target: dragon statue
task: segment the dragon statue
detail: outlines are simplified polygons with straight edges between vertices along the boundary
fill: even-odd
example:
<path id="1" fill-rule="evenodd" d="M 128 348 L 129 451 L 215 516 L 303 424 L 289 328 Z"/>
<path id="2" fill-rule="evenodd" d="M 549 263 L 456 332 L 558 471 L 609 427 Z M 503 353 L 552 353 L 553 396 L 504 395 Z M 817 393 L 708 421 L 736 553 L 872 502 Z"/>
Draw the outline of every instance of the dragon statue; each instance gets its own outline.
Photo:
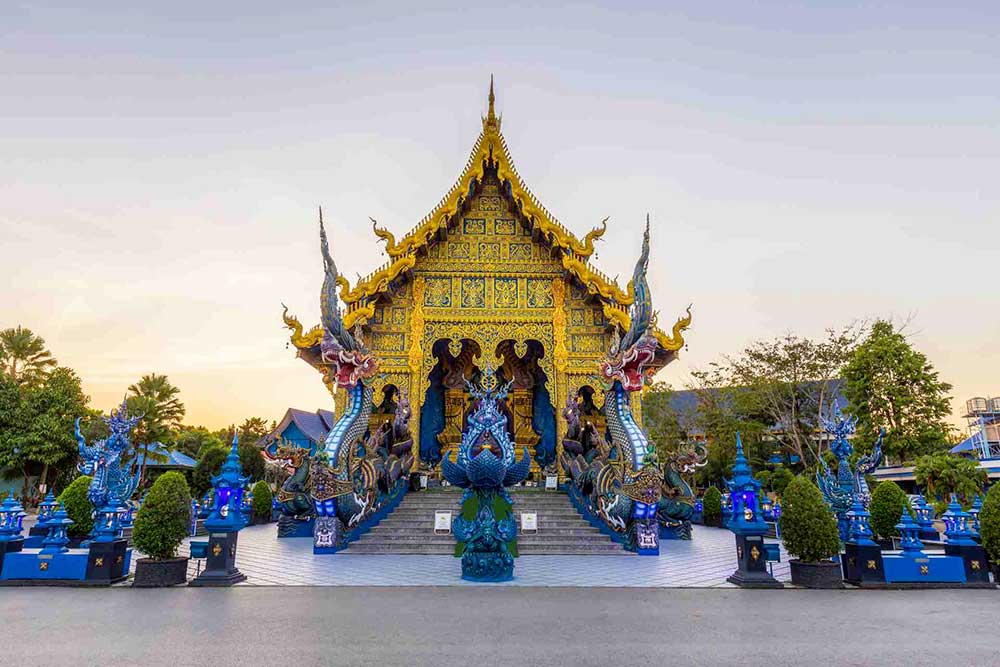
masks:
<path id="1" fill-rule="evenodd" d="M 881 430 L 872 452 L 859 458 L 853 470 L 849 460 L 853 453 L 853 448 L 848 439 L 855 432 L 857 420 L 851 417 L 843 417 L 839 407 L 835 404 L 831 420 L 821 416 L 824 431 L 835 439 L 830 449 L 838 461 L 838 471 L 834 475 L 825 460 L 819 456 L 820 467 L 816 474 L 816 480 L 825 500 L 837 518 L 841 542 L 846 541 L 850 524 L 847 514 L 856 499 L 867 509 L 870 499 L 870 491 L 864 475 L 872 473 L 882 460 L 882 447 L 885 431 Z"/>
<path id="2" fill-rule="evenodd" d="M 378 361 L 362 341 L 360 325 L 350 332 L 344 324 L 336 295 L 341 279 L 331 254 L 320 208 L 320 244 L 324 267 L 324 278 L 320 299 L 322 336 L 317 349 L 299 350 L 299 355 L 323 373 L 324 384 L 346 391 L 347 407 L 326 437 L 322 450 L 309 461 L 307 471 L 309 496 L 316 516 L 313 534 L 315 552 L 330 553 L 343 548 L 367 519 L 380 510 L 390 498 L 399 498 L 405 491 L 405 478 L 412 463 L 412 456 L 379 451 L 386 434 L 383 428 L 369 434 L 369 419 L 373 410 L 373 383 L 378 373 Z M 285 316 L 286 325 L 293 328 L 297 321 Z"/>
<path id="3" fill-rule="evenodd" d="M 507 581 L 513 577 L 514 558 L 518 556 L 516 537 L 517 524 L 512 511 L 513 502 L 506 488 L 522 482 L 530 472 L 531 461 L 528 450 L 524 447 L 522 459 L 517 462 L 514 445 L 509 436 L 506 417 L 499 403 L 507 397 L 513 380 L 499 386 L 492 367 L 488 366 L 481 377 L 479 387 L 467 381 L 470 396 L 478 402 L 469 417 L 459 446 L 456 463 L 445 457 L 441 463 L 442 476 L 450 483 L 463 489 L 460 516 L 455 518 L 452 528 L 456 541 L 455 557 L 462 557 L 462 578 L 475 581 Z"/>
<path id="4" fill-rule="evenodd" d="M 132 471 L 132 461 L 123 462 L 123 456 L 134 456 L 130 439 L 130 432 L 143 416 L 127 416 L 127 403 L 124 399 L 121 406 L 103 418 L 109 430 L 109 436 L 89 446 L 80 430 L 81 417 L 76 419 L 74 433 L 77 440 L 79 457 L 78 468 L 81 474 L 93 477 L 87 495 L 97 514 L 93 535 L 96 539 L 114 539 L 118 532 L 119 511 L 128 507 L 128 502 L 138 486 L 140 470 Z"/>
<path id="5" fill-rule="evenodd" d="M 657 506 L 657 518 L 660 525 L 660 538 L 690 540 L 692 534 L 691 519 L 694 514 L 695 494 L 681 475 L 691 473 L 707 464 L 707 448 L 703 443 L 689 442 L 667 457 L 663 467 L 663 481 L 661 487 L 661 496 Z"/>
<path id="6" fill-rule="evenodd" d="M 268 462 L 281 468 L 288 476 L 277 491 L 276 498 L 280 512 L 278 523 L 278 538 L 312 535 L 312 523 L 315 515 L 312 501 L 309 492 L 310 449 L 286 442 L 279 436 L 261 451 Z"/>
<path id="7" fill-rule="evenodd" d="M 631 395 L 649 382 L 652 375 L 667 362 L 674 352 L 660 346 L 651 326 L 653 315 L 650 292 L 646 277 L 649 253 L 649 223 L 648 218 L 640 256 L 636 263 L 631 283 L 634 299 L 631 307 L 629 327 L 622 337 L 616 329 L 609 354 L 600 365 L 599 375 L 605 389 L 604 412 L 608 434 L 596 434 L 596 447 L 587 452 L 585 428 L 581 428 L 579 409 L 567 404 L 563 414 L 569 425 L 561 463 L 572 479 L 570 494 L 576 504 L 599 519 L 626 548 L 644 554 L 659 553 L 659 519 L 680 527 L 691 513 L 679 505 L 693 503 L 693 496 L 671 463 L 666 466 L 666 474 L 658 467 L 653 446 L 633 418 Z M 663 490 L 665 486 L 669 489 L 679 489 L 664 501 Z"/>

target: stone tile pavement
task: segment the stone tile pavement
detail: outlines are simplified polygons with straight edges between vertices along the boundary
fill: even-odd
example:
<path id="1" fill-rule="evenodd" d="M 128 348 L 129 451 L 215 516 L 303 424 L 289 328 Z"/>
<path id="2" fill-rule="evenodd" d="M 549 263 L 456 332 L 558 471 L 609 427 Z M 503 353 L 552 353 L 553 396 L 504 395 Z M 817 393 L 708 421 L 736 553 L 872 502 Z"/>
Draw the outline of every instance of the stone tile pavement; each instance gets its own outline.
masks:
<path id="1" fill-rule="evenodd" d="M 733 587 L 725 580 L 736 567 L 734 536 L 728 530 L 695 526 L 693 541 L 662 541 L 659 557 L 638 557 L 633 555 L 569 556 L 525 555 L 516 560 L 514 581 L 501 583 L 475 583 L 461 580 L 459 560 L 450 556 L 430 555 L 373 555 L 355 554 L 313 555 L 311 538 L 277 539 L 275 524 L 247 527 L 240 532 L 236 565 L 249 577 L 243 585 L 255 586 L 524 586 L 563 587 L 639 587 L 674 588 Z M 790 581 L 787 555 L 782 548 L 782 562 L 774 564 L 773 575 L 781 581 Z M 197 562 L 191 561 L 188 575 L 195 576 Z M 187 543 L 181 547 L 181 554 L 189 553 Z"/>

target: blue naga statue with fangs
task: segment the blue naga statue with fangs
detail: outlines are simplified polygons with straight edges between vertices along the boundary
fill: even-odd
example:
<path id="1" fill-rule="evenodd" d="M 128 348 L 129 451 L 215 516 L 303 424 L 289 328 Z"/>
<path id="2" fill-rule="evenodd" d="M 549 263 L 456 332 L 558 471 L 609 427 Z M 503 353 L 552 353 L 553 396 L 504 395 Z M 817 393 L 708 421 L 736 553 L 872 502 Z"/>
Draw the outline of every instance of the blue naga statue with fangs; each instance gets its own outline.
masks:
<path id="1" fill-rule="evenodd" d="M 140 472 L 131 470 L 131 461 L 123 462 L 123 457 L 131 452 L 130 431 L 142 419 L 142 415 L 132 416 L 127 415 L 127 404 L 124 400 L 118 410 L 113 410 L 104 420 L 109 430 L 109 436 L 89 446 L 80 430 L 80 417 L 76 419 L 74 432 L 77 440 L 79 457 L 78 468 L 81 474 L 93 476 L 87 495 L 97 514 L 93 535 L 100 541 L 112 539 L 117 535 L 119 510 L 125 507 L 138 486 Z"/>
<path id="2" fill-rule="evenodd" d="M 821 418 L 825 432 L 835 440 L 829 448 L 838 460 L 837 474 L 833 474 L 823 457 L 819 458 L 820 468 L 816 473 L 816 480 L 825 500 L 837 518 L 841 542 L 847 541 L 850 524 L 847 514 L 856 500 L 866 509 L 870 500 L 870 494 L 865 475 L 872 473 L 882 460 L 882 447 L 885 431 L 881 430 L 872 452 L 859 458 L 853 470 L 849 459 L 853 454 L 853 448 L 848 438 L 855 433 L 857 418 L 843 416 L 838 405 L 834 405 L 832 419 Z"/>
<path id="3" fill-rule="evenodd" d="M 466 381 L 471 397 L 477 402 L 468 419 L 454 464 L 447 456 L 441 463 L 442 476 L 450 483 L 463 489 L 461 514 L 453 522 L 452 530 L 457 541 L 455 555 L 462 557 L 462 578 L 475 581 L 506 581 L 513 577 L 514 559 L 517 555 L 517 524 L 512 511 L 512 500 L 506 489 L 526 479 L 530 470 L 531 460 L 526 447 L 520 461 L 516 460 L 515 448 L 508 435 L 507 418 L 501 410 L 500 402 L 506 398 L 513 380 L 499 387 L 492 368 L 487 366 L 478 387 Z"/>
<path id="4" fill-rule="evenodd" d="M 382 446 L 385 433 L 368 434 L 370 417 L 373 407 L 373 382 L 378 372 L 377 360 L 363 342 L 359 326 L 353 333 L 344 326 L 336 293 L 339 275 L 330 251 L 320 210 L 320 233 L 324 278 L 321 294 L 322 337 L 316 352 L 300 350 L 300 356 L 323 372 L 325 383 L 347 392 L 347 406 L 326 437 L 323 448 L 308 463 L 308 475 L 298 475 L 308 491 L 316 516 L 313 535 L 315 553 L 331 553 L 342 549 L 375 514 L 388 511 L 389 502 L 398 502 L 406 491 L 407 476 L 412 463 L 412 454 L 402 448 L 387 449 Z"/>
<path id="5" fill-rule="evenodd" d="M 655 372 L 670 360 L 677 349 L 665 349 L 654 333 L 651 298 L 646 276 L 649 253 L 649 223 L 647 218 L 641 254 L 635 265 L 631 286 L 634 296 L 627 331 L 620 337 L 617 331 L 608 355 L 600 365 L 599 378 L 605 389 L 604 415 L 608 433 L 588 434 L 581 428 L 571 400 L 564 413 L 569 425 L 568 438 L 564 443 L 562 465 L 573 480 L 568 492 L 578 508 L 591 516 L 627 549 L 650 555 L 658 553 L 660 533 L 672 538 L 690 539 L 690 518 L 693 513 L 694 495 L 679 474 L 704 464 L 706 451 L 700 446 L 683 450 L 664 461 L 658 461 L 652 444 L 633 416 L 632 394 L 641 390 Z M 690 322 L 690 309 L 687 317 L 678 321 L 674 328 L 675 338 Z M 593 441 L 592 447 L 586 448 L 587 440 Z"/>

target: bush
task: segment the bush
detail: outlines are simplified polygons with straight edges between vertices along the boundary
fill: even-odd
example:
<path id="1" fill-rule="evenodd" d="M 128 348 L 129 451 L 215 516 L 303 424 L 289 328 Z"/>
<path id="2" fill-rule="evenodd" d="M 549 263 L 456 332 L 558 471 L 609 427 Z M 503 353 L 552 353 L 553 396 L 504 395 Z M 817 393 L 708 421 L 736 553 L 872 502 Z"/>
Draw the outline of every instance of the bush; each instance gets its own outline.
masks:
<path id="1" fill-rule="evenodd" d="M 272 493 L 270 488 L 266 482 L 262 481 L 258 481 L 252 488 L 252 506 L 254 516 L 260 519 L 269 520 L 271 515 L 272 505 Z"/>
<path id="2" fill-rule="evenodd" d="M 248 477 L 251 481 L 262 480 L 265 473 L 266 465 L 260 449 L 253 443 L 247 442 L 238 445 L 238 453 L 240 457 L 241 468 L 244 475 Z"/>
<path id="3" fill-rule="evenodd" d="M 184 477 L 180 472 L 173 471 L 165 473 L 158 478 L 151 488 L 136 516 L 132 535 L 135 546 L 150 558 L 163 560 L 175 557 L 180 543 L 190 534 L 191 510 L 191 497 Z"/>
<path id="4" fill-rule="evenodd" d="M 895 528 L 902 516 L 902 512 L 907 509 L 908 499 L 904 491 L 895 483 L 891 481 L 886 481 L 879 484 L 873 492 L 869 509 L 871 516 L 870 522 L 872 529 L 876 535 L 883 539 L 889 539 L 898 534 Z"/>
<path id="5" fill-rule="evenodd" d="M 74 522 L 67 530 L 70 537 L 82 537 L 90 534 L 94 524 L 94 507 L 86 495 L 93 478 L 84 475 L 76 478 L 56 499 L 63 504 L 68 515 Z"/>
<path id="6" fill-rule="evenodd" d="M 703 497 L 703 518 L 706 524 L 721 521 L 722 513 L 721 501 L 722 497 L 721 493 L 717 487 L 712 486 L 708 488 Z"/>
<path id="7" fill-rule="evenodd" d="M 1000 483 L 994 483 L 989 490 L 979 515 L 981 540 L 991 562 L 1000 566 Z"/>
<path id="8" fill-rule="evenodd" d="M 836 520 L 826 505 L 818 488 L 807 478 L 800 476 L 790 482 L 783 497 L 782 512 L 780 519 L 781 536 L 787 552 L 801 561 L 812 563 L 823 561 L 839 553 L 840 545 Z"/>
<path id="9" fill-rule="evenodd" d="M 211 477 L 219 474 L 222 466 L 229 453 L 229 449 L 221 447 L 210 447 L 200 452 L 200 458 L 192 474 L 192 489 L 199 498 L 211 487 Z"/>

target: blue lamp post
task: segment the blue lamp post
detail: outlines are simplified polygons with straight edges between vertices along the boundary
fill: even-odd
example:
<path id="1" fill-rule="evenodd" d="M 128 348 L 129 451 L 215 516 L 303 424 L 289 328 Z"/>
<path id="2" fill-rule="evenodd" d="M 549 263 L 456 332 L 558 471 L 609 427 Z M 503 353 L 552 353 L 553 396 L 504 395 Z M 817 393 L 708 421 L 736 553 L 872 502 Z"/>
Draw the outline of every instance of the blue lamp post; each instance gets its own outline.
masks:
<path id="1" fill-rule="evenodd" d="M 981 543 L 979 515 L 982 508 L 983 502 L 981 495 L 977 493 L 969 511 L 970 517 L 970 530 L 972 534 L 972 538 L 978 543 Z"/>
<path id="2" fill-rule="evenodd" d="M 69 518 L 64 506 L 60 503 L 48 523 L 49 531 L 42 543 L 42 548 L 39 553 L 48 555 L 51 554 L 60 554 L 68 551 L 67 545 L 69 541 L 67 533 L 68 527 L 76 522 Z"/>
<path id="3" fill-rule="evenodd" d="M 869 521 L 870 515 L 859 498 L 855 496 L 852 506 L 846 514 L 848 525 L 848 536 L 844 544 L 845 556 L 841 559 L 844 580 L 857 585 L 862 585 L 866 583 L 881 583 L 885 581 L 884 564 L 880 547 L 874 539 Z"/>
<path id="4" fill-rule="evenodd" d="M 759 503 L 760 482 L 753 477 L 751 468 L 744 454 L 740 434 L 736 434 L 736 457 L 732 472 L 732 477 L 726 481 L 730 499 L 732 516 L 727 526 L 735 535 L 737 551 L 738 569 L 726 580 L 742 587 L 757 588 L 781 588 L 782 584 L 772 577 L 767 570 L 766 546 L 762 537 L 769 531 Z"/>
<path id="5" fill-rule="evenodd" d="M 11 552 L 20 552 L 24 544 L 24 539 L 22 535 L 24 514 L 22 506 L 14 499 L 12 495 L 8 495 L 6 499 L 0 504 L 0 571 L 2 571 L 5 554 Z"/>
<path id="6" fill-rule="evenodd" d="M 238 532 L 246 525 L 242 510 L 243 495 L 248 478 L 243 475 L 238 450 L 238 435 L 234 432 L 231 450 L 222 467 L 220 474 L 212 478 L 213 491 L 211 512 L 203 524 L 209 532 L 206 568 L 189 584 L 193 586 L 228 586 L 245 580 L 246 576 L 237 569 L 235 564 Z"/>
<path id="7" fill-rule="evenodd" d="M 39 503 L 36 523 L 30 528 L 28 534 L 29 538 L 35 537 L 39 540 L 48 534 L 48 522 L 53 515 L 58 504 L 53 494 L 50 489 L 46 494 L 43 500 Z"/>
<path id="8" fill-rule="evenodd" d="M 972 517 L 968 512 L 964 511 L 958 502 L 955 494 L 951 494 L 951 502 L 942 517 L 946 525 L 945 535 L 946 539 L 945 554 L 951 556 L 960 556 L 963 560 L 966 578 L 967 582 L 982 582 L 989 583 L 988 562 L 985 550 L 975 539 L 971 529 Z"/>
<path id="9" fill-rule="evenodd" d="M 920 535 L 921 540 L 926 540 L 937 541 L 940 537 L 933 524 L 935 516 L 934 508 L 928 503 L 923 495 L 919 495 L 913 507 L 913 510 L 916 517 L 916 521 L 920 527 Z"/>

